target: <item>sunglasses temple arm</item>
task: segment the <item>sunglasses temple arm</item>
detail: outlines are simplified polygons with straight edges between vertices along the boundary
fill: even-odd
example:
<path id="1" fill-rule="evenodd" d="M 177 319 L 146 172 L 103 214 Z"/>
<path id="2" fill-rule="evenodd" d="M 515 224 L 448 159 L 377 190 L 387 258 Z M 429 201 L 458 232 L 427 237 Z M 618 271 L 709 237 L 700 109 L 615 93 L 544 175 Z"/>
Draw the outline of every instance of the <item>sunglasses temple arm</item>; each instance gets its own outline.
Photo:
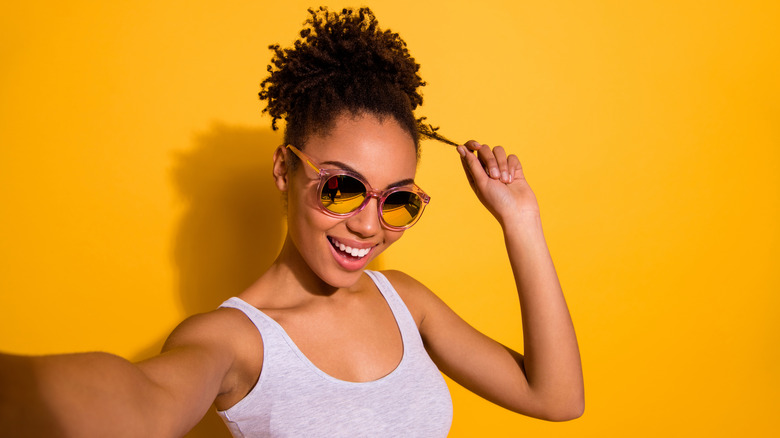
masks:
<path id="1" fill-rule="evenodd" d="M 290 145 L 285 146 L 292 151 L 296 156 L 310 166 L 318 175 L 321 171 L 309 158 L 308 156 L 294 146 Z"/>
<path id="2" fill-rule="evenodd" d="M 313 164 L 310 160 L 306 159 L 305 162 L 319 174 L 321 171 L 317 166 Z"/>

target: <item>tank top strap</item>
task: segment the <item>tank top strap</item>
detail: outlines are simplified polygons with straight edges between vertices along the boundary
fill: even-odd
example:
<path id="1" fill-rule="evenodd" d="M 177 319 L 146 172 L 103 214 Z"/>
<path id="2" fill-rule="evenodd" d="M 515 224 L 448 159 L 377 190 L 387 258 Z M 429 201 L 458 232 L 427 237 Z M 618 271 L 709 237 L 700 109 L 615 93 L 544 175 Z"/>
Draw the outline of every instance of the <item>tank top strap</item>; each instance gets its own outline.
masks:
<path id="1" fill-rule="evenodd" d="M 423 347 L 422 341 L 415 321 L 404 301 L 397 292 L 385 275 L 377 271 L 372 271 L 366 270 L 365 272 L 372 280 L 382 294 L 389 306 L 395 318 L 401 332 L 405 347 Z"/>
<path id="2" fill-rule="evenodd" d="M 222 303 L 219 307 L 222 308 L 233 308 L 239 310 L 246 315 L 255 326 L 261 334 L 268 334 L 276 325 L 273 320 L 258 309 L 245 301 L 237 297 L 231 297 Z"/>

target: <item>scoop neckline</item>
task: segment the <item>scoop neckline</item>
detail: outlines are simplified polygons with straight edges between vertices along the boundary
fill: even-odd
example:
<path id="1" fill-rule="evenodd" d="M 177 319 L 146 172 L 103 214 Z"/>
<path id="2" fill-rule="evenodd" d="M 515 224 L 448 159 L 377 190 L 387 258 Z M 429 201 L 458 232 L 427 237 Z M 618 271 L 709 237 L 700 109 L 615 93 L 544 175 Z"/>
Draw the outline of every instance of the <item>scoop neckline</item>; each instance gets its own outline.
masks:
<path id="1" fill-rule="evenodd" d="M 364 381 L 359 382 L 341 379 L 333 376 L 321 369 L 308 358 L 289 335 L 285 329 L 274 319 L 258 308 L 238 297 L 231 298 L 239 301 L 260 314 L 265 319 L 279 330 L 282 336 L 299 359 L 323 379 L 336 383 L 357 386 L 379 384 L 391 378 L 400 371 L 407 361 L 408 354 L 407 341 L 407 335 L 393 305 L 390 300 L 392 297 L 387 296 L 382 288 L 378 283 L 379 278 L 370 275 L 369 271 L 364 271 L 370 277 L 390 309 L 392 314 L 402 341 L 402 354 L 401 358 L 394 368 L 386 374 L 374 380 Z M 266 347 L 264 341 L 264 357 Z M 384 280 L 392 287 L 388 280 Z M 262 378 L 262 369 L 260 377 Z"/>

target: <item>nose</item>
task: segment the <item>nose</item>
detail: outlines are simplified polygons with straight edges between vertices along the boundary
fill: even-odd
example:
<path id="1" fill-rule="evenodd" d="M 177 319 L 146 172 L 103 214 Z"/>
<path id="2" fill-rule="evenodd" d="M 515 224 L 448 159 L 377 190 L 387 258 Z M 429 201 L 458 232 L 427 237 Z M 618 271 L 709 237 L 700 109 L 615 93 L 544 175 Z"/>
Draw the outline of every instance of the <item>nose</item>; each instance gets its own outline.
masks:
<path id="1" fill-rule="evenodd" d="M 378 204 L 379 200 L 375 197 L 371 197 L 363 209 L 359 212 L 347 219 L 346 224 L 349 230 L 362 237 L 370 237 L 375 235 L 380 231 L 382 226 L 378 213 Z"/>

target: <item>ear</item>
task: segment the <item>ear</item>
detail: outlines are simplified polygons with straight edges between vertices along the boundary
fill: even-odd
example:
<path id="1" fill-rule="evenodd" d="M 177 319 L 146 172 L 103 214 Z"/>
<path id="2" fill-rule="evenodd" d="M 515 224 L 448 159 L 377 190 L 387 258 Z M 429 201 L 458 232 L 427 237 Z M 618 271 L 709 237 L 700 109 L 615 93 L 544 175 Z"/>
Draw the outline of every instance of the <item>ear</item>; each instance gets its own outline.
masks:
<path id="1" fill-rule="evenodd" d="M 280 145 L 275 151 L 273 157 L 273 168 L 272 168 L 275 184 L 280 191 L 286 192 L 288 188 L 288 174 L 289 170 L 286 152 L 286 146 Z"/>

